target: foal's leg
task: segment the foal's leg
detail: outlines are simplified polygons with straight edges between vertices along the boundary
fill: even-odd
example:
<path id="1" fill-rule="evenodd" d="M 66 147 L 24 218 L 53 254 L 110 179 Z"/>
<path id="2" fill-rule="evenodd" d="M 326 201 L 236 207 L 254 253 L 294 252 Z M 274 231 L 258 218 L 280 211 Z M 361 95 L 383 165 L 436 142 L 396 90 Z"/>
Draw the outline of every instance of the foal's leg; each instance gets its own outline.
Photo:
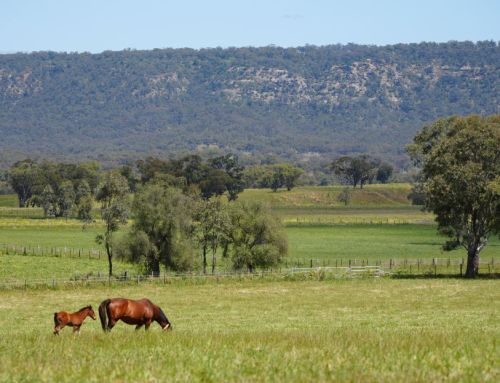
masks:
<path id="1" fill-rule="evenodd" d="M 80 329 L 81 325 L 77 325 L 73 326 L 73 334 L 78 333 L 76 334 L 80 334 Z"/>

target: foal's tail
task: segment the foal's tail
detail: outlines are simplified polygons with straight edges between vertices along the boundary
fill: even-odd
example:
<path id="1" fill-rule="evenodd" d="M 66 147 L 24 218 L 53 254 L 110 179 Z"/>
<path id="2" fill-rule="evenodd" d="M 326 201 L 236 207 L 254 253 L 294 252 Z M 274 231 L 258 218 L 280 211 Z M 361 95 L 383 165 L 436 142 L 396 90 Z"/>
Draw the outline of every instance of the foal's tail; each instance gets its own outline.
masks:
<path id="1" fill-rule="evenodd" d="M 58 325 L 59 321 L 58 320 L 58 314 L 56 311 L 54 314 L 54 324 L 57 325 Z"/>
<path id="2" fill-rule="evenodd" d="M 106 331 L 107 308 L 108 304 L 112 301 L 110 299 L 106 299 L 100 304 L 99 309 L 99 315 L 103 331 Z"/>

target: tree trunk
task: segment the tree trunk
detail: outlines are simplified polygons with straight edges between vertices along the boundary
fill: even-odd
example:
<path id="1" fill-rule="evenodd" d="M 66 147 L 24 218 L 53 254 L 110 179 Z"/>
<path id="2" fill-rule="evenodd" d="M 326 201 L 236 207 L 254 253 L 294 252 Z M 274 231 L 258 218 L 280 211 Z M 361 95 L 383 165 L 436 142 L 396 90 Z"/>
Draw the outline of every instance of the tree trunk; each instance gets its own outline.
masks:
<path id="1" fill-rule="evenodd" d="M 160 275 L 160 263 L 159 259 L 154 258 L 152 268 L 152 273 L 154 277 L 159 277 Z"/>
<path id="2" fill-rule="evenodd" d="M 467 265 L 465 276 L 467 278 L 474 278 L 478 275 L 479 267 L 479 257 L 480 247 L 475 245 L 471 245 L 468 250 Z"/>
<path id="3" fill-rule="evenodd" d="M 108 258 L 109 270 L 109 275 L 111 278 L 112 274 L 112 252 L 110 247 L 109 244 L 108 240 L 106 238 L 105 243 L 105 247 Z"/>
<path id="4" fill-rule="evenodd" d="M 206 274 L 207 264 L 206 254 L 207 246 L 205 245 L 203 245 L 203 273 Z"/>
<path id="5" fill-rule="evenodd" d="M 22 208 L 28 207 L 27 206 L 27 198 L 23 196 L 19 195 L 18 194 L 19 207 Z"/>
<path id="6" fill-rule="evenodd" d="M 216 273 L 215 272 L 216 260 L 216 254 L 217 253 L 213 252 L 212 257 L 212 274 Z"/>

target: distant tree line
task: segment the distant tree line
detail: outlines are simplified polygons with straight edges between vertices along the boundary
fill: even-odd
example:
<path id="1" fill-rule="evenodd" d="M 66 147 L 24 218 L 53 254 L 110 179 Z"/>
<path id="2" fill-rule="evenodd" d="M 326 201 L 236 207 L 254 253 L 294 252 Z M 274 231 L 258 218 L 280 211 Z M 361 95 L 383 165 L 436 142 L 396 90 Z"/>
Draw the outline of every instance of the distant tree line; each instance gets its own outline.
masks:
<path id="1" fill-rule="evenodd" d="M 15 163 L 9 171 L 8 180 L 18 196 L 20 207 L 35 206 L 42 207 L 47 217 L 75 217 L 89 223 L 94 219 L 92 212 L 95 203 L 99 205 L 100 217 L 104 224 L 104 231 L 96 237 L 96 241 L 104 246 L 108 259 L 109 275 L 113 275 L 113 260 L 117 256 L 142 265 L 144 272 L 158 275 L 162 266 L 175 271 L 196 270 L 200 265 L 204 273 L 208 271 L 208 264 L 211 259 L 211 271 L 215 271 L 218 255 L 227 258 L 235 269 L 245 269 L 251 272 L 258 268 L 276 266 L 287 253 L 287 241 L 279 221 L 271 215 L 268 209 L 256 202 L 236 202 L 237 197 L 243 190 L 243 167 L 239 165 L 238 158 L 230 154 L 205 160 L 195 155 L 188 155 L 178 159 L 162 160 L 151 157 L 137 162 L 135 166 L 127 165 L 103 172 L 97 163 L 66 164 L 46 161 L 38 162 L 28 159 Z M 131 224 L 128 229 L 129 233 L 121 239 L 114 234 L 130 220 Z"/>
<path id="2" fill-rule="evenodd" d="M 46 216 L 61 217 L 67 217 L 72 213 L 82 219 L 89 219 L 92 206 L 93 197 L 96 192 L 100 179 L 99 164 L 95 162 L 76 164 L 59 163 L 47 161 L 38 162 L 28 159 L 13 164 L 8 177 L 11 186 L 18 196 L 20 207 L 35 206 L 42 207 Z"/>

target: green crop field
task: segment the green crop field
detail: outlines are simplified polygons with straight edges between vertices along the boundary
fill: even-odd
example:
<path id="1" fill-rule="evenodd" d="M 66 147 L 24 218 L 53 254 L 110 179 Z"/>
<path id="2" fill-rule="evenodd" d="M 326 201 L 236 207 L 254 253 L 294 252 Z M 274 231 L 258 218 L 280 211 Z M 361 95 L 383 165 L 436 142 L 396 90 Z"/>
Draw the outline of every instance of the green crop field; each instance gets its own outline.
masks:
<path id="1" fill-rule="evenodd" d="M 199 285 L 172 284 L 87 288 L 76 290 L 12 291 L 0 293 L 0 382 L 51 382 L 198 381 L 203 382 L 238 381 L 268 382 L 277 381 L 297 382 L 312 381 L 369 381 L 418 382 L 441 381 L 495 382 L 500 379 L 499 318 L 500 312 L 500 290 L 496 281 L 358 279 L 327 281 L 270 281 L 254 279 L 241 281 L 212 282 Z M 87 318 L 79 336 L 73 336 L 70 329 L 64 329 L 60 337 L 52 336 L 53 311 L 76 310 L 87 304 L 98 305 L 103 299 L 118 296 L 134 298 L 148 297 L 164 309 L 175 330 L 164 334 L 155 323 L 146 335 L 120 322 L 109 335 L 102 333 L 99 323 Z"/>

